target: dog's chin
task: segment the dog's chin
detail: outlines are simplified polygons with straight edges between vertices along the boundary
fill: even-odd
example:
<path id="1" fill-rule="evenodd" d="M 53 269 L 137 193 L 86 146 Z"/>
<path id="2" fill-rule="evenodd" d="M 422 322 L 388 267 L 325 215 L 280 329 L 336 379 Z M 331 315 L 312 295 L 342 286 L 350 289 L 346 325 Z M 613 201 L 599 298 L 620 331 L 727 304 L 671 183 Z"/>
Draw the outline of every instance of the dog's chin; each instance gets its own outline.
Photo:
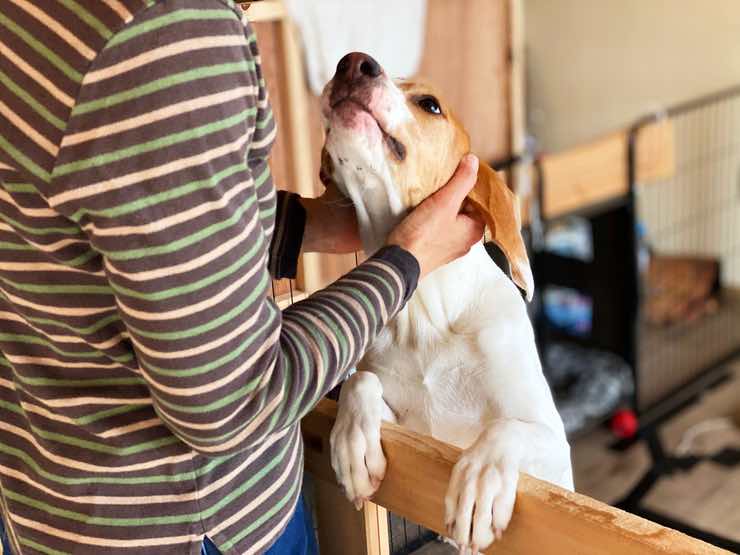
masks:
<path id="1" fill-rule="evenodd" d="M 378 123 L 371 113 L 352 102 L 343 102 L 333 108 L 331 114 L 328 126 L 329 130 L 338 130 L 347 138 L 352 137 L 355 141 L 362 142 L 367 147 L 374 147 L 383 141 L 383 132 Z"/>

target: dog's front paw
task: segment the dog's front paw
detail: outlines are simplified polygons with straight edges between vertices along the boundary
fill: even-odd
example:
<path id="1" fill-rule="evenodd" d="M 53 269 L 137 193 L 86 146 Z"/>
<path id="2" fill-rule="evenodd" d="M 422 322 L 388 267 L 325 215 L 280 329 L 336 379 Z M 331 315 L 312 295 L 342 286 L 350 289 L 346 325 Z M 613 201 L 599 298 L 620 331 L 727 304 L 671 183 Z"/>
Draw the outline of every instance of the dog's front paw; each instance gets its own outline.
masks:
<path id="1" fill-rule="evenodd" d="M 518 468 L 485 442 L 478 442 L 464 453 L 453 469 L 452 475 L 445 500 L 445 517 L 448 535 L 461 549 L 461 553 L 471 552 L 475 554 L 500 538 L 510 521 L 514 505 L 518 480 Z"/>
<path id="2" fill-rule="evenodd" d="M 369 499 L 377 490 L 385 475 L 386 460 L 381 448 L 380 433 L 384 402 L 382 398 L 382 387 L 377 377 L 367 372 L 356 372 L 342 387 L 339 403 L 338 415 L 330 436 L 332 465 L 339 483 L 348 498 L 358 510 L 362 508 L 364 501 Z"/>

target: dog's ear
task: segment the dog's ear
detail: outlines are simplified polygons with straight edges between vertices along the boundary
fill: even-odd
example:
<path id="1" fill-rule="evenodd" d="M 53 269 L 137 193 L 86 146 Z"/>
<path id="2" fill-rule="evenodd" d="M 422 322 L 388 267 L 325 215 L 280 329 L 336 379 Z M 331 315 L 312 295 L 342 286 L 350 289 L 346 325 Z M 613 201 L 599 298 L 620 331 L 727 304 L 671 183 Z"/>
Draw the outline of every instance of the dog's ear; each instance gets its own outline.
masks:
<path id="1" fill-rule="evenodd" d="M 517 197 L 510 190 L 494 170 L 481 161 L 479 168 L 477 181 L 475 186 L 468 197 L 476 208 L 482 213 L 490 230 L 492 238 L 507 258 L 511 272 L 511 277 L 515 284 L 524 291 L 527 301 L 531 301 L 534 293 L 534 282 L 524 241 L 521 232 L 521 222 L 519 202 Z"/>

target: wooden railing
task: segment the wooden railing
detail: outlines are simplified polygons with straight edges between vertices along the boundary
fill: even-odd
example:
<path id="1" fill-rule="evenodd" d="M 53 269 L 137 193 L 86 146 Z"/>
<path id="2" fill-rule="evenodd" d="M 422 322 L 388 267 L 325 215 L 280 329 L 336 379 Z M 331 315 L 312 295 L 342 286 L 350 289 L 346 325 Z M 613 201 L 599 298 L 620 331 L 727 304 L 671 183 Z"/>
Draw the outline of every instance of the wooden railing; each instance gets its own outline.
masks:
<path id="1" fill-rule="evenodd" d="M 354 507 L 339 494 L 330 462 L 329 436 L 336 414 L 336 404 L 325 399 L 303 422 L 307 471 L 317 479 L 320 488 L 334 489 L 336 494 L 322 493 L 332 506 L 318 508 L 330 514 L 319 515 L 319 525 L 322 553 L 341 553 L 348 555 L 365 553 L 373 555 L 388 553 L 387 528 L 383 530 L 384 508 L 441 534 L 444 530 L 444 496 L 452 469 L 461 454 L 460 449 L 430 438 L 412 433 L 398 426 L 384 423 L 382 433 L 382 444 L 388 463 L 386 476 L 372 503 L 367 503 L 363 513 L 355 513 Z M 502 539 L 485 553 L 532 555 L 596 554 L 615 555 L 652 554 L 725 554 L 729 552 L 594 500 L 522 474 L 520 478 L 513 518 Z M 321 534 L 321 522 L 332 524 L 335 531 L 329 534 Z M 356 533 L 348 529 L 347 522 L 354 522 L 363 529 Z"/>

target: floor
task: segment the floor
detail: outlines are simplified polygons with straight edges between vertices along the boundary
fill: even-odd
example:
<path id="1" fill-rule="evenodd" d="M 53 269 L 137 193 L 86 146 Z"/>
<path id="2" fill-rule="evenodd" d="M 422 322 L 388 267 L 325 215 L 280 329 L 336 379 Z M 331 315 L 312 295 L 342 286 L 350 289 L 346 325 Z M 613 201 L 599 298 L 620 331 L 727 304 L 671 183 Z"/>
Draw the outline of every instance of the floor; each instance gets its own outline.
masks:
<path id="1" fill-rule="evenodd" d="M 654 487 L 645 499 L 644 506 L 714 533 L 740 541 L 740 467 L 729 469 L 708 462 L 697 465 L 690 472 L 663 479 Z M 716 452 L 727 446 L 740 447 L 740 359 L 731 365 L 734 371 L 732 379 L 704 395 L 698 403 L 689 407 L 666 424 L 661 432 L 665 449 L 676 452 L 688 429 L 706 427 L 709 431 L 696 437 L 689 452 L 698 454 Z M 573 446 L 573 455 L 576 489 L 580 492 L 608 503 L 615 502 L 634 485 L 649 465 L 649 458 L 645 446 L 640 443 L 622 454 L 605 449 L 611 439 L 607 432 L 597 431 L 583 438 Z"/>
<path id="2" fill-rule="evenodd" d="M 740 466 L 730 470 L 711 463 L 701 463 L 690 472 L 663 479 L 654 487 L 644 501 L 645 506 L 716 534 L 740 541 Z M 700 401 L 684 410 L 663 427 L 662 437 L 666 450 L 675 451 L 686 436 L 686 432 L 704 427 L 711 430 L 697 436 L 690 445 L 691 453 L 713 453 L 727 446 L 740 447 L 740 359 L 730 365 L 733 371 L 732 378 L 704 395 Z M 575 441 L 572 447 L 576 490 L 607 503 L 615 503 L 629 490 L 649 467 L 648 453 L 642 444 L 638 444 L 623 452 L 610 451 L 607 447 L 614 439 L 606 430 L 597 430 Z M 447 555 L 457 552 L 448 546 L 434 543 L 416 551 L 413 555 Z"/>

